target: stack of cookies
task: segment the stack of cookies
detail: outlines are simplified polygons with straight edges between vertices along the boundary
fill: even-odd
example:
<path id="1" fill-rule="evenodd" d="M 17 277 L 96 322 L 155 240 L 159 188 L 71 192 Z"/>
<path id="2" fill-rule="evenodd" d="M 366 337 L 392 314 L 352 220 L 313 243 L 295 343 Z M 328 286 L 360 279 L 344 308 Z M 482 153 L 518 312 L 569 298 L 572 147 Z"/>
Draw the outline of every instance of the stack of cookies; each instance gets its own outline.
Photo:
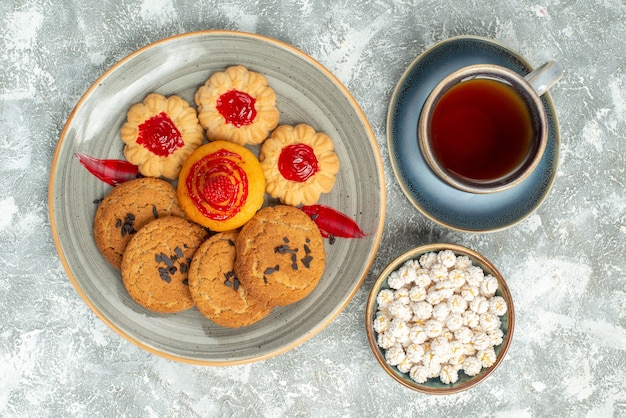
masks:
<path id="1" fill-rule="evenodd" d="M 323 239 L 316 224 L 300 209 L 285 205 L 266 207 L 257 212 L 242 228 L 215 233 L 185 218 L 172 185 L 161 179 L 141 178 L 126 182 L 116 187 L 102 201 L 95 215 L 94 230 L 97 246 L 108 261 L 121 272 L 123 282 L 129 294 L 138 304 L 151 311 L 162 313 L 176 313 L 195 306 L 202 314 L 219 325 L 232 328 L 250 325 L 267 316 L 273 307 L 287 305 L 303 299 L 315 288 L 325 269 L 325 251 Z"/>
<path id="2" fill-rule="evenodd" d="M 120 132 L 126 157 L 144 177 L 117 185 L 100 203 L 94 219 L 94 235 L 98 248 L 111 265 L 121 271 L 122 280 L 130 296 L 145 309 L 161 313 L 176 313 L 195 306 L 204 316 L 224 327 L 240 327 L 252 324 L 267 316 L 273 308 L 298 302 L 310 294 L 322 277 L 326 257 L 323 239 L 317 224 L 297 206 L 313 204 L 333 187 L 339 164 L 331 139 L 307 125 L 280 126 L 275 94 L 265 77 L 240 66 L 233 66 L 212 75 L 195 94 L 196 109 L 178 96 L 167 97 L 154 93 L 130 108 Z M 282 203 L 262 208 L 266 193 Z M 258 158 L 245 145 L 261 145 Z M 202 144 L 204 131 L 209 143 Z M 178 180 L 176 189 L 169 180 Z"/>

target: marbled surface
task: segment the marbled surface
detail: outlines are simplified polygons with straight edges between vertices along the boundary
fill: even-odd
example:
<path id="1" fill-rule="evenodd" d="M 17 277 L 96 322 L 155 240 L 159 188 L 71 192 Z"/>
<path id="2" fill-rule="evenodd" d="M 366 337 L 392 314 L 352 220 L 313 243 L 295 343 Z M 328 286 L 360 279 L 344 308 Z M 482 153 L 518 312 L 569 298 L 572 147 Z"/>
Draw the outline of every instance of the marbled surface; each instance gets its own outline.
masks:
<path id="1" fill-rule="evenodd" d="M 0 416 L 127 416 L 131 417 L 200 416 L 519 416 L 626 417 L 626 72 L 626 6 L 622 0 L 392 1 L 291 1 L 87 0 L 3 0 L 0 9 Z M 316 58 L 343 82 L 363 108 L 376 135 L 385 166 L 387 185 L 387 217 L 380 251 L 362 288 L 338 318 L 314 338 L 286 353 L 258 363 L 220 368 L 180 364 L 146 353 L 116 334 L 93 314 L 74 289 L 60 263 L 50 231 L 47 202 L 49 171 L 62 126 L 81 95 L 111 65 L 140 47 L 170 35 L 203 29 L 228 29 L 259 33 L 290 43 Z M 426 48 L 445 38 L 465 34 L 485 36 L 504 42 L 535 66 L 551 58 L 560 62 L 567 74 L 552 92 L 561 127 L 561 156 L 555 185 L 543 205 L 522 223 L 503 231 L 487 234 L 470 234 L 446 230 L 420 214 L 402 193 L 391 168 L 386 140 L 386 109 L 395 85 L 407 66 Z M 516 331 L 506 360 L 488 380 L 468 392 L 442 397 L 422 395 L 399 386 L 378 366 L 367 344 L 364 325 L 365 302 L 372 282 L 388 262 L 409 248 L 432 242 L 452 242 L 470 247 L 486 255 L 506 277 L 516 303 Z"/>

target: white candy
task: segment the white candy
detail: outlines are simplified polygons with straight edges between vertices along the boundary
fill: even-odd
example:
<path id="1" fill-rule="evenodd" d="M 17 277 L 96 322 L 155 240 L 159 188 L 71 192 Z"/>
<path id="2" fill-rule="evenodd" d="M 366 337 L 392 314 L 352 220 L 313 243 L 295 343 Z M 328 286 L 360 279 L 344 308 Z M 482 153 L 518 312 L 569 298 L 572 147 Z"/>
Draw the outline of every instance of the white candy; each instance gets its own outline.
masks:
<path id="1" fill-rule="evenodd" d="M 456 269 L 464 271 L 472 265 L 472 262 L 470 258 L 464 255 L 462 255 L 456 257 L 455 266 L 454 266 Z"/>
<path id="2" fill-rule="evenodd" d="M 475 312 L 468 310 L 462 314 L 462 316 L 464 320 L 464 324 L 471 329 L 477 329 L 480 325 L 480 320 L 479 315 Z"/>
<path id="3" fill-rule="evenodd" d="M 413 286 L 409 291 L 409 297 L 410 301 L 415 302 L 417 302 L 422 301 L 426 299 L 427 293 L 426 289 L 424 287 L 417 285 L 419 286 Z"/>
<path id="4" fill-rule="evenodd" d="M 375 318 L 373 326 L 375 331 L 379 334 L 385 332 L 388 328 L 390 321 L 390 319 L 388 315 L 384 314 L 380 314 Z"/>
<path id="5" fill-rule="evenodd" d="M 401 277 L 405 285 L 410 284 L 415 282 L 416 274 L 416 270 L 410 267 L 405 264 L 405 265 L 400 268 L 399 273 L 400 277 Z"/>
<path id="6" fill-rule="evenodd" d="M 424 349 L 422 345 L 420 344 L 410 344 L 406 349 L 406 356 L 408 360 L 414 363 L 418 363 L 422 361 L 424 354 Z"/>
<path id="7" fill-rule="evenodd" d="M 416 365 L 411 368 L 411 369 L 409 373 L 409 377 L 416 382 L 421 384 L 426 382 L 428 378 L 428 370 L 425 366 L 421 365 Z"/>
<path id="8" fill-rule="evenodd" d="M 387 280 L 388 285 L 393 289 L 397 289 L 402 288 L 405 284 L 405 282 L 403 278 L 398 271 L 393 271 L 389 276 Z"/>
<path id="9" fill-rule="evenodd" d="M 456 313 L 451 313 L 446 320 L 446 326 L 449 331 L 454 332 L 461 328 L 464 324 L 463 319 L 461 315 Z"/>
<path id="10" fill-rule="evenodd" d="M 385 353 L 385 359 L 390 365 L 395 366 L 399 364 L 404 360 L 406 356 L 403 347 L 399 345 L 394 345 L 388 349 Z"/>
<path id="11" fill-rule="evenodd" d="M 503 341 L 503 335 L 504 337 L 503 331 L 499 328 L 496 329 L 491 331 L 487 333 L 489 337 L 491 340 L 491 345 L 495 347 L 495 346 L 499 346 Z"/>
<path id="12" fill-rule="evenodd" d="M 379 309 L 384 309 L 395 299 L 393 290 L 387 289 L 382 289 L 378 294 L 376 299 Z"/>
<path id="13" fill-rule="evenodd" d="M 443 250 L 438 253 L 437 258 L 438 262 L 442 265 L 447 269 L 452 267 L 455 265 L 456 261 L 456 256 L 453 251 L 449 250 Z"/>
<path id="14" fill-rule="evenodd" d="M 432 305 L 436 305 L 442 302 L 445 298 L 445 297 L 444 293 L 440 290 L 436 290 L 431 286 L 426 297 L 426 301 Z"/>
<path id="15" fill-rule="evenodd" d="M 409 373 L 409 372 L 414 365 L 414 362 L 412 362 L 407 358 L 406 357 L 395 367 L 402 373 Z"/>
<path id="16" fill-rule="evenodd" d="M 431 319 L 426 322 L 424 326 L 424 330 L 429 338 L 435 338 L 441 335 L 443 331 L 443 325 L 440 321 L 433 319 Z"/>
<path id="17" fill-rule="evenodd" d="M 489 302 L 489 311 L 498 316 L 503 316 L 507 311 L 507 306 L 506 302 L 504 298 L 500 296 L 494 296 Z"/>
<path id="18" fill-rule="evenodd" d="M 464 352 L 467 356 L 475 356 L 477 352 L 477 351 L 471 342 L 470 342 L 466 344 L 463 344 L 463 348 Z"/>
<path id="19" fill-rule="evenodd" d="M 405 305 L 408 305 L 410 301 L 409 289 L 407 288 L 401 288 L 396 290 L 395 289 L 394 294 L 395 300 Z"/>
<path id="20" fill-rule="evenodd" d="M 450 272 L 448 276 L 451 284 L 454 289 L 460 289 L 466 282 L 467 277 L 467 273 L 465 271 L 457 269 L 455 269 L 451 271 Z"/>
<path id="21" fill-rule="evenodd" d="M 452 289 L 453 291 L 450 295 L 454 293 L 454 289 L 452 281 L 448 278 L 439 281 L 431 285 L 430 289 L 439 290 L 443 290 Z"/>
<path id="22" fill-rule="evenodd" d="M 377 345 L 381 348 L 385 350 L 389 349 L 396 344 L 396 342 L 394 338 L 385 333 L 379 333 L 377 337 Z"/>
<path id="23" fill-rule="evenodd" d="M 439 291 L 443 299 L 443 301 L 445 301 L 455 294 L 455 290 L 454 289 L 450 287 L 451 288 L 444 288 L 440 290 Z"/>
<path id="24" fill-rule="evenodd" d="M 480 361 L 483 367 L 486 368 L 490 367 L 494 364 L 496 360 L 496 356 L 495 351 L 492 346 L 483 350 L 479 350 L 477 354 L 477 357 Z"/>
<path id="25" fill-rule="evenodd" d="M 494 296 L 498 288 L 498 283 L 496 278 L 491 275 L 487 275 L 484 279 L 480 286 L 481 294 L 486 297 L 490 298 Z"/>
<path id="26" fill-rule="evenodd" d="M 478 287 L 469 285 L 470 284 L 466 284 L 461 287 L 461 296 L 467 301 L 471 301 L 476 297 L 480 295 L 480 291 Z"/>
<path id="27" fill-rule="evenodd" d="M 443 360 L 446 361 L 450 358 L 451 354 L 451 350 L 450 343 L 447 338 L 443 337 L 444 336 L 440 336 L 433 339 L 430 346 L 431 351 L 434 355 Z"/>
<path id="28" fill-rule="evenodd" d="M 464 299 L 460 294 L 454 294 L 449 297 L 447 301 L 447 305 L 451 313 L 460 314 L 466 311 L 468 305 L 468 301 Z"/>
<path id="29" fill-rule="evenodd" d="M 470 376 L 475 376 L 481 371 L 482 367 L 482 363 L 474 356 L 470 356 L 465 359 L 463 363 L 462 368 L 465 373 Z"/>
<path id="30" fill-rule="evenodd" d="M 447 280 L 448 276 L 448 271 L 447 267 L 446 267 L 441 264 L 436 264 L 431 267 L 430 272 L 430 276 L 432 281 L 434 282 L 438 282 L 442 280 Z"/>
<path id="31" fill-rule="evenodd" d="M 468 272 L 467 282 L 472 286 L 479 286 L 482 281 L 483 281 L 484 277 L 484 272 L 480 267 L 472 265 L 466 269 L 467 274 Z"/>
<path id="32" fill-rule="evenodd" d="M 466 256 L 456 256 L 451 250 L 423 254 L 419 259 L 408 260 L 397 270 L 388 276 L 389 289 L 381 290 L 377 296 L 378 310 L 372 326 L 377 334 L 377 343 L 385 352 L 386 361 L 418 383 L 423 383 L 429 378 L 438 378 L 444 385 L 458 381 L 458 371 L 463 370 L 468 376 L 479 374 L 483 367 L 491 367 L 497 361 L 494 347 L 503 343 L 504 334 L 501 329 L 501 318 L 508 310 L 506 300 L 500 296 L 495 296 L 498 286 L 497 278 L 487 275 Z"/>
<path id="33" fill-rule="evenodd" d="M 420 265 L 418 260 L 413 259 L 409 259 L 403 264 L 406 266 L 409 268 L 410 268 L 417 272 L 417 271 L 421 269 L 421 265 Z"/>
<path id="34" fill-rule="evenodd" d="M 439 376 L 442 383 L 447 384 L 456 383 L 458 380 L 458 370 L 453 366 L 448 364 L 441 367 L 440 374 Z"/>
<path id="35" fill-rule="evenodd" d="M 501 322 L 499 317 L 490 312 L 486 312 L 480 315 L 480 324 L 484 331 L 489 332 L 500 328 Z"/>
<path id="36" fill-rule="evenodd" d="M 421 301 L 419 302 L 413 303 L 409 306 L 411 306 L 414 317 L 418 320 L 426 321 L 432 317 L 433 307 L 431 304 L 425 301 Z"/>
<path id="37" fill-rule="evenodd" d="M 464 344 L 457 340 L 450 341 L 450 357 L 448 363 L 456 367 L 461 368 L 462 364 L 466 357 L 465 346 Z"/>
<path id="38" fill-rule="evenodd" d="M 413 343 L 421 346 L 428 338 L 428 336 L 424 330 L 423 327 L 419 326 L 416 325 L 411 328 L 409 332 L 409 340 Z"/>
<path id="39" fill-rule="evenodd" d="M 408 338 L 409 333 L 410 329 L 406 322 L 399 318 L 395 318 L 390 321 L 386 334 L 399 341 Z"/>
<path id="40" fill-rule="evenodd" d="M 432 279 L 431 279 L 429 270 L 425 269 L 419 269 L 418 271 L 417 269 L 415 281 L 416 285 L 426 288 L 427 287 L 432 283 Z"/>
<path id="41" fill-rule="evenodd" d="M 488 335 L 484 332 L 478 332 L 476 333 L 475 333 L 472 339 L 472 343 L 475 349 L 479 351 L 487 349 L 491 344 L 491 340 Z"/>
<path id="42" fill-rule="evenodd" d="M 474 334 L 471 330 L 471 329 L 466 326 L 463 326 L 454 332 L 455 339 L 464 344 L 470 343 L 472 340 Z"/>
<path id="43" fill-rule="evenodd" d="M 428 377 L 431 378 L 435 378 L 440 376 L 442 365 L 440 362 L 432 361 L 431 362 L 429 368 L 429 372 Z"/>
<path id="44" fill-rule="evenodd" d="M 449 308 L 447 303 L 446 302 L 442 302 L 432 307 L 434 308 L 433 309 L 432 316 L 436 319 L 440 321 L 445 321 L 448 316 L 450 313 L 450 308 Z"/>
<path id="45" fill-rule="evenodd" d="M 489 309 L 489 302 L 486 298 L 485 296 L 478 296 L 473 299 L 473 300 L 469 302 L 469 306 L 472 311 L 475 312 L 480 315 L 488 311 Z"/>
<path id="46" fill-rule="evenodd" d="M 405 304 L 398 300 L 394 300 L 393 302 L 388 305 L 388 312 L 394 317 L 399 318 L 405 321 L 409 321 L 412 318 L 413 314 L 412 310 L 409 305 Z"/>
<path id="47" fill-rule="evenodd" d="M 437 261 L 437 254 L 433 252 L 429 252 L 429 253 L 424 254 L 420 257 L 419 262 L 421 266 L 425 269 L 429 270 Z"/>

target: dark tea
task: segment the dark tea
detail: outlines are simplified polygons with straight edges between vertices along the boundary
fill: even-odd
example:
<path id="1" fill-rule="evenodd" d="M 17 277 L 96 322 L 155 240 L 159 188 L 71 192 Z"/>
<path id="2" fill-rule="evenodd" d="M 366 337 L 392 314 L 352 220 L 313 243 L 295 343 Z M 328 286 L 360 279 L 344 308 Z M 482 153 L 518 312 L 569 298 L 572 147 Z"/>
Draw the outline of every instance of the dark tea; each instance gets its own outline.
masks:
<path id="1" fill-rule="evenodd" d="M 492 79 L 477 78 L 460 82 L 443 95 L 433 111 L 430 129 L 431 141 L 433 152 L 442 167 L 461 176 L 478 182 L 497 180 L 516 170 L 525 160 L 531 150 L 534 133 L 533 123 L 526 103 L 513 88 L 506 84 Z"/>

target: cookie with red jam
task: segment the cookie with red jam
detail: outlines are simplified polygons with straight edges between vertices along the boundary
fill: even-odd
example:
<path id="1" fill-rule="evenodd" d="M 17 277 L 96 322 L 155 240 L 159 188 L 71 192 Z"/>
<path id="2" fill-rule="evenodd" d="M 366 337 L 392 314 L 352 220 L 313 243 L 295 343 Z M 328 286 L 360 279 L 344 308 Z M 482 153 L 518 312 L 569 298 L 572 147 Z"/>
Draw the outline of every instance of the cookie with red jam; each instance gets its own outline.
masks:
<path id="1" fill-rule="evenodd" d="M 240 145 L 253 144 L 260 144 L 278 124 L 280 114 L 276 106 L 276 95 L 274 90 L 269 86 L 266 78 L 260 73 L 249 71 L 246 67 L 240 65 L 228 67 L 224 72 L 215 72 L 195 94 L 195 100 L 198 110 L 198 117 L 201 124 L 206 130 L 207 137 L 210 141 L 221 140 L 233 142 Z"/>
<path id="2" fill-rule="evenodd" d="M 152 93 L 147 96 L 144 101 L 133 105 L 127 113 L 127 120 L 120 129 L 120 135 L 124 144 L 124 155 L 129 162 L 138 166 L 139 172 L 145 176 L 152 177 L 164 177 L 170 179 L 176 179 L 187 156 L 203 142 L 203 130 L 198 120 L 196 110 L 186 101 L 180 97 L 175 95 L 167 97 L 157 93 Z"/>
<path id="3" fill-rule="evenodd" d="M 198 148 L 186 160 L 181 170 L 178 181 L 177 192 L 181 206 L 189 219 L 214 231 L 221 232 L 235 229 L 241 227 L 260 209 L 264 202 L 265 180 L 261 166 L 256 156 L 247 148 L 228 141 L 213 141 Z"/>
<path id="4" fill-rule="evenodd" d="M 322 193 L 329 193 L 334 186 L 340 166 L 340 162 L 334 150 L 334 144 L 329 136 L 321 132 L 316 132 L 314 128 L 306 124 L 299 124 L 295 126 L 282 125 L 275 129 L 267 140 L 262 145 L 259 157 L 266 180 L 266 190 L 268 194 L 285 204 L 294 206 L 303 205 L 313 205 L 318 201 Z"/>

